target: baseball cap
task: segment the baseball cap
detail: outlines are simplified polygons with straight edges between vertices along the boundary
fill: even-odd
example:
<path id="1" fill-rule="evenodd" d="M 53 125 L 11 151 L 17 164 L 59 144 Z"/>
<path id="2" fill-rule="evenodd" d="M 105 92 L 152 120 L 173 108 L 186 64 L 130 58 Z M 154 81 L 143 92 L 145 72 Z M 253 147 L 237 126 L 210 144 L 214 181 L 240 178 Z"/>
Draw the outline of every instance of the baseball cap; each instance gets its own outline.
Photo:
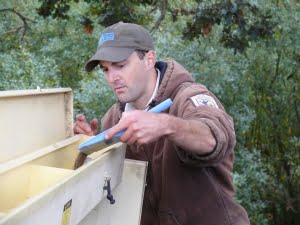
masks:
<path id="1" fill-rule="evenodd" d="M 118 62 L 122 61 L 128 58 L 133 51 L 138 50 L 143 50 L 147 51 L 150 50 L 154 50 L 154 46 L 153 41 L 150 34 L 146 29 L 139 25 L 131 23 L 127 23 L 119 22 L 108 27 L 102 32 L 99 40 L 97 50 L 95 54 L 88 61 L 85 66 L 86 71 L 90 72 L 98 65 L 99 61 Z"/>

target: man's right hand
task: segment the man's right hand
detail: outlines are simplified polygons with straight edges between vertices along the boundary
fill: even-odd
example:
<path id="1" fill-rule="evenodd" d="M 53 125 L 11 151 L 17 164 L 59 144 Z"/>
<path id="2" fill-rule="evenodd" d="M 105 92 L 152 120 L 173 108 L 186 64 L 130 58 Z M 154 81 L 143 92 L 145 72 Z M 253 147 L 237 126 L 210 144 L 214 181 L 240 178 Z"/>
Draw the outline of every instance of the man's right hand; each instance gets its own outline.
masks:
<path id="1" fill-rule="evenodd" d="M 76 121 L 73 127 L 74 134 L 82 134 L 90 136 L 96 135 L 98 130 L 98 121 L 95 117 L 91 122 L 91 124 L 88 124 L 84 115 L 82 114 L 78 114 L 76 117 Z"/>

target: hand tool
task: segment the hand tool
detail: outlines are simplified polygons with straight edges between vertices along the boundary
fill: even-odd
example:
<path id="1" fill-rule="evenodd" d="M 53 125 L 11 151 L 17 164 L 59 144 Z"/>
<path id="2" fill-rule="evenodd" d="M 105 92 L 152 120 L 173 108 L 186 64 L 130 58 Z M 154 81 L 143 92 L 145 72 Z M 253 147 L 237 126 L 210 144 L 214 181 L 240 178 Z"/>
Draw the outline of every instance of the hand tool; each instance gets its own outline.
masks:
<path id="1" fill-rule="evenodd" d="M 94 137 L 79 145 L 79 151 L 88 155 L 92 153 L 100 150 L 107 147 L 120 141 L 119 137 L 125 132 L 125 130 L 121 131 L 118 133 L 112 138 L 108 140 L 104 139 L 106 134 L 111 129 L 109 129 L 102 132 Z M 170 107 L 173 103 L 171 99 L 166 99 L 166 100 L 149 110 L 149 112 L 153 112 L 158 113 L 163 111 Z"/>

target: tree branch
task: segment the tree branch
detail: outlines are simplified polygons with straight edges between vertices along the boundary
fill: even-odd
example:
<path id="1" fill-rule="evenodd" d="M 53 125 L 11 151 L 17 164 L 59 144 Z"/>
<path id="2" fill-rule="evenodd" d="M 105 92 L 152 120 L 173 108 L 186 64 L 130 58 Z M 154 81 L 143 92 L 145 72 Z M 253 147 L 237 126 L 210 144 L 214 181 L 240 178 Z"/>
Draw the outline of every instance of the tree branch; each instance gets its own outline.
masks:
<path id="1" fill-rule="evenodd" d="M 35 21 L 25 16 L 24 16 L 20 13 L 11 8 L 6 8 L 4 9 L 0 9 L 0 13 L 1 12 L 9 11 L 19 16 L 19 18 L 23 21 L 23 25 L 21 26 L 19 26 L 1 35 L 2 36 L 6 34 L 15 32 L 15 33 L 19 31 L 22 27 L 23 29 L 22 38 L 20 39 L 23 39 L 26 34 L 27 31 L 31 30 L 31 28 L 28 23 L 28 22 L 32 22 L 35 23 Z"/>
<path id="2" fill-rule="evenodd" d="M 23 29 L 23 25 L 22 25 L 20 26 L 19 26 L 4 33 L 0 35 L 0 37 L 10 33 L 14 33 L 18 32 L 22 27 Z"/>
<path id="3" fill-rule="evenodd" d="M 166 14 L 168 4 L 168 0 L 162 0 L 164 1 L 160 1 L 159 10 L 160 8 L 160 15 L 158 19 L 156 21 L 154 26 L 151 30 L 151 34 L 152 33 L 158 29 L 161 23 L 164 19 Z"/>
<path id="4" fill-rule="evenodd" d="M 269 88 L 272 89 L 272 86 L 276 80 L 279 75 L 279 68 L 281 57 L 281 51 L 278 51 L 277 54 L 277 56 L 275 68 L 275 73 L 273 78 L 270 84 Z"/>

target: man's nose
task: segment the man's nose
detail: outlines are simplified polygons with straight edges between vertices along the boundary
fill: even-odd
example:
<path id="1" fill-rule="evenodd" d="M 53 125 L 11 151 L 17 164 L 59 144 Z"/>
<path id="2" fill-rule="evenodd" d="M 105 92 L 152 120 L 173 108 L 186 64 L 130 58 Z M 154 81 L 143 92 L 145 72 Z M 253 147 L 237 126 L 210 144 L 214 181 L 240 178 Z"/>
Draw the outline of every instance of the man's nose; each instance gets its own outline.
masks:
<path id="1" fill-rule="evenodd" d="M 119 76 L 118 72 L 113 69 L 109 69 L 106 74 L 107 80 L 109 83 L 113 83 L 114 81 L 118 80 L 120 76 Z"/>

